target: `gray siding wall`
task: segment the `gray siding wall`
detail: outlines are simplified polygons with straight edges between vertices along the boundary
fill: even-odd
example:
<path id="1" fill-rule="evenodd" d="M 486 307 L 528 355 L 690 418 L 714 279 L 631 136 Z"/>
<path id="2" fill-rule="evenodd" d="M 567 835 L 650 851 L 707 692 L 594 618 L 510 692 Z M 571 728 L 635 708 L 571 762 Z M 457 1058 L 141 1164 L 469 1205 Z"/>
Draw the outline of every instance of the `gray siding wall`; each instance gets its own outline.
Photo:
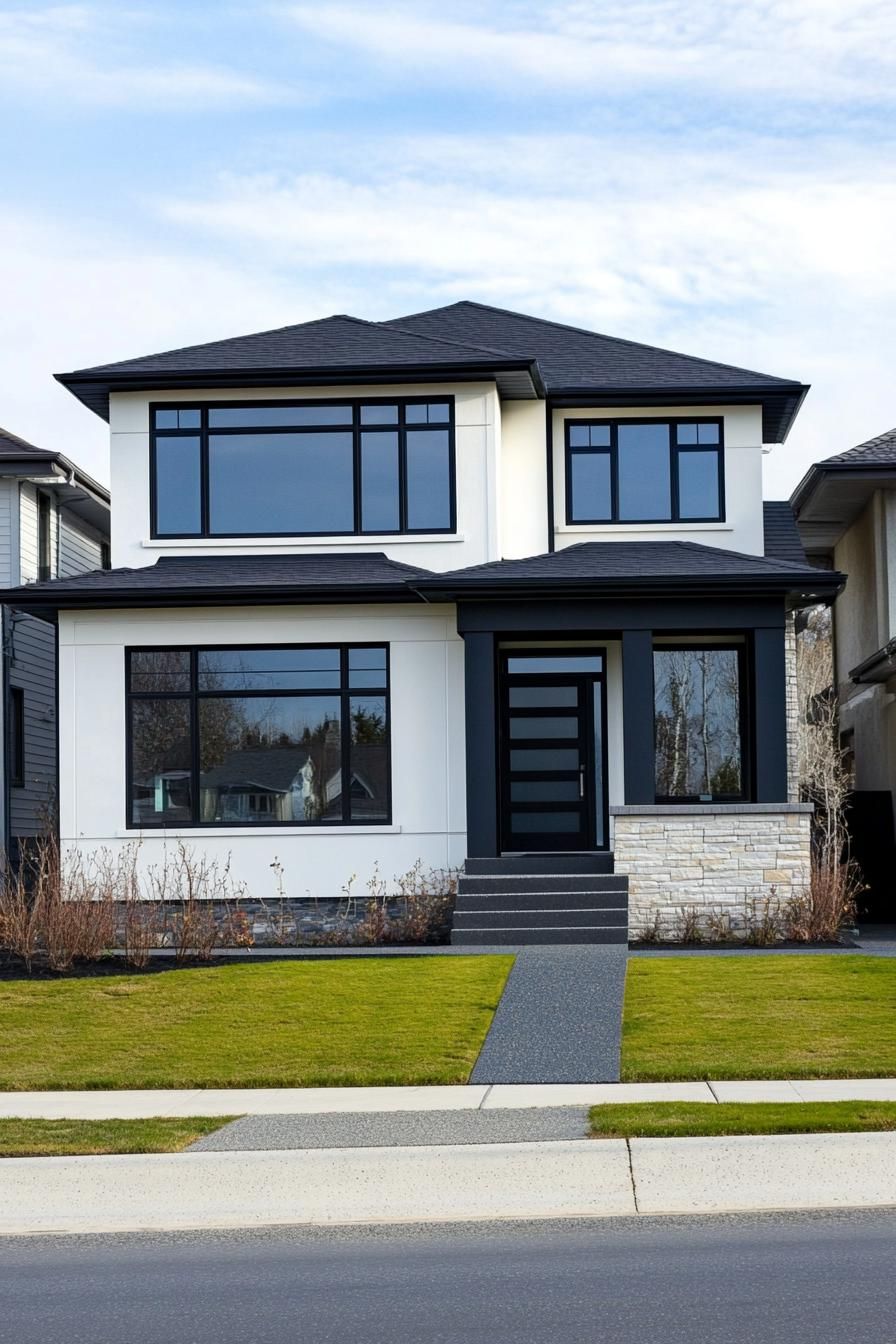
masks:
<path id="1" fill-rule="evenodd" d="M 57 783 L 56 758 L 57 750 L 55 636 L 54 626 L 39 619 L 9 612 L 11 655 L 9 685 L 23 689 L 25 754 L 24 785 L 10 787 L 9 815 L 11 847 L 15 852 L 17 840 L 39 834 L 48 809 L 54 806 Z M 34 482 L 0 482 L 0 577 L 10 584 L 34 582 L 38 577 L 38 489 Z M 100 568 L 103 536 L 66 510 L 56 508 L 55 501 L 51 514 L 51 555 L 54 576 L 67 577 Z"/>
<path id="2" fill-rule="evenodd" d="M 101 546 L 103 539 L 95 531 L 66 511 L 62 511 L 59 518 L 58 577 L 69 577 L 101 568 L 102 553 Z"/>
<path id="3" fill-rule="evenodd" d="M 10 832 L 12 837 L 33 836 L 39 832 L 43 816 L 54 798 L 56 785 L 55 631 L 52 625 L 32 617 L 12 612 L 10 616 L 12 658 L 9 669 L 9 685 L 23 689 L 25 740 L 24 785 L 10 788 Z"/>

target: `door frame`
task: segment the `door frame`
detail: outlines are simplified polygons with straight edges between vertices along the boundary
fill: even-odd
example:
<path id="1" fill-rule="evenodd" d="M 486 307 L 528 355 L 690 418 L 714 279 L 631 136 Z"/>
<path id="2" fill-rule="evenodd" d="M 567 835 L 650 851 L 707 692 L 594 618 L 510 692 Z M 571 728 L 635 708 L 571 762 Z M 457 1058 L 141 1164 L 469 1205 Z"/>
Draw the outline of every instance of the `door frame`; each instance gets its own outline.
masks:
<path id="1" fill-rule="evenodd" d="M 575 852 L 607 852 L 610 848 L 609 824 L 607 714 L 607 648 L 597 644 L 527 643 L 503 645 L 497 649 L 497 732 L 496 749 L 498 854 L 526 852 L 518 848 L 511 848 L 509 753 L 512 744 L 509 735 L 510 704 L 509 689 L 512 684 L 579 684 L 589 688 L 578 711 L 584 722 L 584 743 L 579 739 L 585 762 L 584 799 L 585 828 L 582 843 Z M 515 656 L 601 657 L 601 672 L 565 672 L 561 670 L 535 674 L 517 674 L 521 680 L 510 682 L 508 659 Z M 600 700 L 601 760 L 596 759 L 595 744 L 594 683 L 600 683 L 602 690 Z M 596 784 L 598 768 L 601 777 L 603 843 L 598 846 L 596 831 Z M 531 853 L 572 852 L 534 847 Z M 556 810 L 562 810 L 562 804 L 556 804 Z"/>

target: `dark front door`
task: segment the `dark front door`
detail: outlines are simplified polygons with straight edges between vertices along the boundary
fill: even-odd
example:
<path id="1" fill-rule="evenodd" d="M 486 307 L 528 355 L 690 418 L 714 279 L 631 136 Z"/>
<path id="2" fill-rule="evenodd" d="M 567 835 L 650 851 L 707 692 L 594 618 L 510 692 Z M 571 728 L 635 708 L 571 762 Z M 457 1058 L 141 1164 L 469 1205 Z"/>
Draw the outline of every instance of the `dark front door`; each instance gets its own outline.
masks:
<path id="1" fill-rule="evenodd" d="M 501 849 L 506 852 L 587 850 L 606 847 L 604 657 L 602 651 L 529 649 L 503 650 L 500 667 L 501 689 L 500 758 L 501 794 Z"/>

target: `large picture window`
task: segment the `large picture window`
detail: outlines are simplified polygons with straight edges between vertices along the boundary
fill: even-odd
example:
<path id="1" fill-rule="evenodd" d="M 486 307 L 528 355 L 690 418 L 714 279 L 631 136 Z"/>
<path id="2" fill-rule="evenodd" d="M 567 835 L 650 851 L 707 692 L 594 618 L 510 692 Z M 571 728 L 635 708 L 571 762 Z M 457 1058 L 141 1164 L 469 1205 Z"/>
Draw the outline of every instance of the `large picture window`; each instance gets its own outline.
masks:
<path id="1" fill-rule="evenodd" d="M 454 439 L 453 400 L 398 399 L 386 401 L 223 404 L 195 406 L 153 406 L 151 444 L 152 533 L 154 537 L 293 536 L 451 532 L 455 530 Z"/>
<path id="2" fill-rule="evenodd" d="M 622 522 L 627 523 L 721 521 L 724 517 L 722 421 L 697 419 L 685 421 L 603 421 L 567 420 L 566 425 L 567 522 L 574 523 Z"/>
<path id="3" fill-rule="evenodd" d="M 383 645 L 131 649 L 127 651 L 128 729 L 128 818 L 133 827 L 365 824 L 386 823 L 390 818 L 388 651 Z"/>
<path id="4" fill-rule="evenodd" d="M 744 733 L 744 647 L 697 646 L 655 647 L 654 652 L 656 791 L 658 800 L 735 801 L 745 798 Z"/>

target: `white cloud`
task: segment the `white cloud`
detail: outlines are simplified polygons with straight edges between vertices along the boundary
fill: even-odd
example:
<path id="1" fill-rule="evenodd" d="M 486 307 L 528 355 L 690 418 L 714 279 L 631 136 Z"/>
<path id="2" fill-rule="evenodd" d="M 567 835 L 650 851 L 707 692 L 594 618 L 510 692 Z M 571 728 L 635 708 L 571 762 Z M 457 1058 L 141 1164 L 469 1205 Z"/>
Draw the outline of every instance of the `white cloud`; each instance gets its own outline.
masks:
<path id="1" fill-rule="evenodd" d="M 121 10 L 98 11 L 85 6 L 55 6 L 0 11 L 0 81 L 5 90 L 25 91 L 39 98 L 42 105 L 63 101 L 67 107 L 84 105 L 101 108 L 147 106 L 160 110 L 268 103 L 294 97 L 294 91 L 215 64 L 155 59 L 147 52 L 136 56 L 134 49 L 146 35 L 144 23 Z"/>
<path id="2" fill-rule="evenodd" d="M 890 375 L 885 356 L 896 295 L 890 224 L 896 210 L 896 184 L 882 180 L 873 159 L 833 148 L 824 165 L 802 164 L 799 155 L 768 155 L 762 143 L 730 154 L 667 156 L 662 147 L 566 141 L 542 142 L 523 188 L 515 190 L 504 174 L 490 185 L 478 162 L 517 162 L 519 143 L 458 139 L 448 178 L 438 144 L 383 146 L 363 182 L 335 173 L 224 179 L 200 199 L 171 203 L 166 217 L 225 244 L 236 258 L 263 255 L 268 265 L 334 283 L 337 278 L 369 296 L 360 315 L 386 317 L 418 303 L 474 297 L 618 335 L 811 382 L 814 389 L 790 446 L 776 451 L 769 466 L 770 489 L 792 487 L 809 459 L 842 449 L 896 420 L 896 405 L 888 405 Z M 389 148 L 396 163 L 415 164 L 412 171 L 387 170 Z M 473 158 L 473 172 L 464 177 L 465 146 Z M 568 172 L 577 185 L 572 193 L 562 189 Z M 584 178 L 582 155 L 592 167 Z"/>
<path id="3" fill-rule="evenodd" d="M 698 0 L 684 6 L 677 0 L 587 0 L 583 3 L 544 5 L 504 3 L 489 7 L 483 22 L 481 5 L 455 4 L 452 18 L 446 18 L 444 7 L 418 4 L 295 4 L 281 11 L 304 31 L 348 49 L 354 49 L 386 69 L 400 68 L 407 80 L 463 85 L 472 82 L 513 90 L 524 100 L 532 89 L 582 90 L 598 102 L 608 94 L 677 86 L 691 93 L 775 93 L 787 98 L 893 100 L 896 59 L 896 11 L 889 0 Z"/>

